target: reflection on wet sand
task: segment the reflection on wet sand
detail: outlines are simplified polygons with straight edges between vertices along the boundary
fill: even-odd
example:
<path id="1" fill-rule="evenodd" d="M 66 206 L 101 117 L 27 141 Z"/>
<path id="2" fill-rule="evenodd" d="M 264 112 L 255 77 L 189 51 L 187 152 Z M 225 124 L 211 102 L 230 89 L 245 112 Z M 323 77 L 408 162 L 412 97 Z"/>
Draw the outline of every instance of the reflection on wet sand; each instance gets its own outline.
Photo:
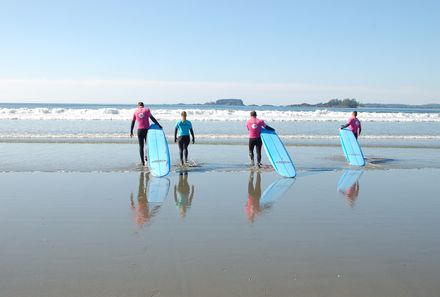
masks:
<path id="1" fill-rule="evenodd" d="M 269 212 L 274 203 L 286 194 L 286 193 L 294 183 L 296 179 L 290 178 L 281 178 L 271 183 L 262 194 L 261 187 L 261 175 L 258 171 L 256 174 L 255 183 L 254 185 L 254 176 L 255 174 L 252 170 L 249 177 L 248 186 L 248 197 L 247 202 L 245 208 L 247 218 L 250 222 L 254 222 L 257 217 L 265 213 Z"/>
<path id="2" fill-rule="evenodd" d="M 194 195 L 194 185 L 189 186 L 188 179 L 188 171 L 182 170 L 179 174 L 179 180 L 178 184 L 174 186 L 174 199 L 177 207 L 178 207 L 181 218 L 185 218 L 187 212 L 191 206 Z"/>
<path id="3" fill-rule="evenodd" d="M 169 180 L 165 178 L 161 179 L 150 179 L 149 175 L 141 171 L 139 178 L 139 184 L 137 197 L 137 201 L 135 201 L 133 192 L 130 194 L 130 198 L 131 208 L 133 212 L 134 220 L 137 225 L 142 228 L 146 224 L 148 224 L 151 220 L 158 212 L 162 204 L 168 193 L 169 189 Z"/>
<path id="4" fill-rule="evenodd" d="M 260 214 L 261 214 L 262 210 L 260 207 L 261 191 L 261 176 L 259 172 L 257 172 L 257 175 L 255 181 L 255 186 L 254 183 L 254 172 L 252 171 L 251 170 L 248 182 L 248 198 L 245 207 L 246 216 L 250 222 L 254 222 L 255 218 Z"/>
<path id="5" fill-rule="evenodd" d="M 362 176 L 363 172 L 362 170 L 344 170 L 342 175 L 338 183 L 337 190 L 346 197 L 347 204 L 352 208 L 354 207 L 354 204 L 358 197 L 360 189 L 359 181 L 361 176 Z"/>

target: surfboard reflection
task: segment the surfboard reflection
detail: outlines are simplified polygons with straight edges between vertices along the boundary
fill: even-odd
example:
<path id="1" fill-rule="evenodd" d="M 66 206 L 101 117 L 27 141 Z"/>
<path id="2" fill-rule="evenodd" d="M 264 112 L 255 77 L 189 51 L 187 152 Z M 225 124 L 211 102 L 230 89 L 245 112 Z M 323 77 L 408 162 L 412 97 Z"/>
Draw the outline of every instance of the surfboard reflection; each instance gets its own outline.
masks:
<path id="1" fill-rule="evenodd" d="M 150 223 L 152 218 L 157 214 L 162 204 L 168 195 L 170 183 L 167 178 L 152 178 L 147 174 L 141 171 L 139 179 L 139 185 L 137 197 L 136 202 L 133 193 L 130 194 L 130 199 L 131 207 L 136 225 L 142 228 L 146 224 Z"/>
<path id="2" fill-rule="evenodd" d="M 266 213 L 270 211 L 274 203 L 284 196 L 289 189 L 294 183 L 296 179 L 288 178 L 282 178 L 275 181 L 267 187 L 265 191 L 262 194 L 261 187 L 261 175 L 258 171 L 255 178 L 255 174 L 252 170 L 249 177 L 248 186 L 248 198 L 245 207 L 246 216 L 250 222 L 254 222 L 257 217 Z"/>
<path id="3" fill-rule="evenodd" d="M 342 175 L 338 183 L 337 188 L 338 192 L 345 196 L 348 205 L 352 208 L 354 207 L 354 204 L 358 197 L 360 189 L 359 180 L 363 173 L 363 170 L 344 170 Z"/>
<path id="4" fill-rule="evenodd" d="M 194 185 L 189 186 L 188 179 L 188 170 L 181 170 L 179 173 L 179 179 L 178 184 L 174 186 L 174 199 L 180 215 L 183 219 L 185 218 L 188 210 L 190 209 L 194 195 Z"/>

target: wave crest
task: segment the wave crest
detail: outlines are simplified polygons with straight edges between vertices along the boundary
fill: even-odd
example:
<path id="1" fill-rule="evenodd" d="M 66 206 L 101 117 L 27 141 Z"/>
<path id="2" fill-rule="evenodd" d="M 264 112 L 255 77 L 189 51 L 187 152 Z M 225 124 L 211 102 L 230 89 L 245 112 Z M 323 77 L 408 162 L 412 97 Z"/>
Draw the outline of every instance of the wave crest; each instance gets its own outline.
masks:
<path id="1" fill-rule="evenodd" d="M 0 119 L 5 120 L 131 120 L 134 110 L 121 108 L 78 109 L 72 108 L 26 108 L 0 108 Z M 285 111 L 275 110 L 264 110 L 258 111 L 259 116 L 264 119 L 271 122 L 281 121 L 282 122 L 293 122 L 298 121 L 309 122 L 313 121 L 318 122 L 333 121 L 337 122 L 346 121 L 350 114 L 345 111 L 335 111 L 324 109 L 320 109 L 312 111 L 297 111 L 289 110 Z M 370 122 L 440 122 L 440 113 L 416 113 L 394 112 L 361 112 L 359 116 L 361 121 Z M 186 109 L 189 119 L 196 121 L 246 121 L 249 117 L 249 110 L 221 109 L 204 109 L 192 108 Z M 174 121 L 180 118 L 180 113 L 181 109 L 153 109 L 153 113 L 155 117 L 161 120 L 167 120 Z"/>

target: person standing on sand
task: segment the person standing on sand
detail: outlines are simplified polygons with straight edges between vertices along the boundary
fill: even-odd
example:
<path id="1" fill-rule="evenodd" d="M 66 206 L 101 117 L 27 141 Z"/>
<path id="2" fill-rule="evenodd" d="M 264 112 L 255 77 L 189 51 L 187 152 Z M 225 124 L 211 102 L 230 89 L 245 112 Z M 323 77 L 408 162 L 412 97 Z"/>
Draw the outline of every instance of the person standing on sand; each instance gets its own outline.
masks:
<path id="1" fill-rule="evenodd" d="M 359 120 L 357 118 L 357 111 L 353 111 L 352 113 L 352 117 L 350 118 L 346 124 L 340 126 L 340 129 L 343 129 L 347 127 L 352 131 L 356 139 L 360 136 L 361 132 L 361 124 Z"/>
<path id="2" fill-rule="evenodd" d="M 254 166 L 254 149 L 256 146 L 257 160 L 257 165 L 261 168 L 261 153 L 262 141 L 260 136 L 261 134 L 261 129 L 264 128 L 271 131 L 274 131 L 274 129 L 267 125 L 265 123 L 263 120 L 257 118 L 257 114 L 256 111 L 250 111 L 250 119 L 247 121 L 246 126 L 249 132 L 249 148 L 250 166 Z"/>
<path id="3" fill-rule="evenodd" d="M 188 147 L 190 143 L 190 132 L 192 137 L 192 142 L 194 145 L 195 139 L 192 124 L 189 120 L 186 119 L 187 115 L 186 111 L 181 111 L 181 120 L 178 121 L 175 126 L 174 141 L 178 143 L 180 159 L 181 165 L 184 166 L 188 161 Z"/>
<path id="4" fill-rule="evenodd" d="M 149 127 L 150 127 L 149 120 L 150 119 L 157 125 L 162 129 L 162 127 L 154 117 L 151 113 L 150 109 L 145 107 L 143 102 L 138 102 L 137 108 L 134 112 L 133 117 L 131 124 L 130 137 L 133 137 L 133 130 L 136 122 L 138 123 L 137 132 L 138 139 L 139 145 L 139 150 L 141 161 L 143 166 L 145 166 L 145 162 L 147 161 L 147 157 L 144 158 L 144 146 L 147 140 L 147 135 Z"/>

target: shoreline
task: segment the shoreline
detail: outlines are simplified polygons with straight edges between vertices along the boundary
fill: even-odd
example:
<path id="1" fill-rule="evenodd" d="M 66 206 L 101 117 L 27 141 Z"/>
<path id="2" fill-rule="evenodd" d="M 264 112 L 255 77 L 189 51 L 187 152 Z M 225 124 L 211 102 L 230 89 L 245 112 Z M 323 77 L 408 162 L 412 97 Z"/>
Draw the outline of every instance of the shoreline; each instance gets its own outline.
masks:
<path id="1" fill-rule="evenodd" d="M 0 146 L 1 157 L 0 172 L 134 172 L 143 170 L 139 165 L 138 147 L 136 143 L 124 144 L 104 144 L 78 143 L 74 144 L 58 143 L 7 143 Z M 364 147 L 364 153 L 366 160 L 366 166 L 361 168 L 349 166 L 346 161 L 340 146 L 295 146 L 286 146 L 286 147 L 299 173 L 314 171 L 336 171 L 348 169 L 361 170 L 415 169 L 432 168 L 440 168 L 439 149 L 435 148 L 404 148 Z M 247 149 L 247 145 L 211 145 L 198 144 L 189 146 L 189 160 L 198 166 L 188 170 L 206 172 L 244 172 L 249 171 Z M 180 169 L 177 165 L 178 151 L 176 145 L 170 145 L 170 152 L 173 172 Z M 263 164 L 270 165 L 264 151 L 262 157 Z"/>

